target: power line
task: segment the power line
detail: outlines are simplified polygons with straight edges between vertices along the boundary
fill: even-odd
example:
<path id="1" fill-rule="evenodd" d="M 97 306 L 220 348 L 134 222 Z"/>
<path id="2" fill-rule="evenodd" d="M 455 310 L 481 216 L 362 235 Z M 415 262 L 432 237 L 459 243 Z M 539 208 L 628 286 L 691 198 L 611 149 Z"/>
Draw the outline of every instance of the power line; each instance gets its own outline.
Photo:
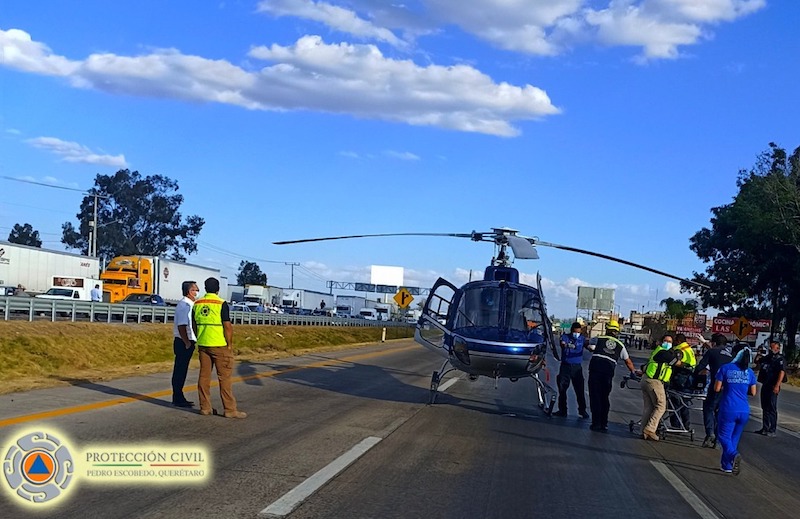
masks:
<path id="1" fill-rule="evenodd" d="M 94 196 L 100 198 L 113 198 L 108 195 L 103 195 L 92 193 L 85 189 L 67 187 L 65 186 L 60 186 L 52 184 L 25 179 L 17 178 L 6 176 L 2 176 L 1 178 L 8 180 L 42 186 L 71 191 L 79 192 L 87 195 Z"/>

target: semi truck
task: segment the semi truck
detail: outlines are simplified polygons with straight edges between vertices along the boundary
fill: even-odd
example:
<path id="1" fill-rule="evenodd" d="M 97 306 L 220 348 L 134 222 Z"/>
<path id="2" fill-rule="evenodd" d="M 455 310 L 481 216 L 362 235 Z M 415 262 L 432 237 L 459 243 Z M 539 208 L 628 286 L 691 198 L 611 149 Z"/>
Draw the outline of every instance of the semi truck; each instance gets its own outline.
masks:
<path id="1" fill-rule="evenodd" d="M 392 314 L 392 305 L 387 303 L 376 303 L 375 308 L 377 316 L 377 320 L 387 321 L 391 320 Z"/>
<path id="2" fill-rule="evenodd" d="M 355 317 L 359 315 L 359 311 L 363 308 L 374 308 L 377 303 L 362 296 L 344 295 L 340 295 L 336 297 L 336 315 L 339 317 Z"/>
<path id="3" fill-rule="evenodd" d="M 43 294 L 37 295 L 36 298 L 65 300 L 82 301 L 91 301 L 91 290 L 98 284 L 102 294 L 102 281 L 96 279 L 79 277 L 63 276 L 54 276 L 52 279 L 52 286 Z"/>
<path id="4" fill-rule="evenodd" d="M 52 286 L 53 278 L 57 276 L 80 278 L 97 278 L 100 272 L 99 259 L 67 252 L 50 250 L 11 243 L 6 241 L 0 241 L 0 286 L 23 287 L 24 291 L 34 295 L 44 293 Z"/>
<path id="5" fill-rule="evenodd" d="M 282 289 L 281 305 L 286 312 L 291 313 L 307 313 L 316 310 L 326 312 L 335 312 L 335 304 L 334 295 L 310 290 L 300 289 Z"/>
<path id="6" fill-rule="evenodd" d="M 227 300 L 228 296 L 227 278 L 221 276 L 219 270 L 155 256 L 119 256 L 113 258 L 100 276 L 104 284 L 104 300 L 115 303 L 132 294 L 158 294 L 167 304 L 174 305 L 183 298 L 181 285 L 183 281 L 195 281 L 203 294 L 205 278 L 214 277 L 220 280 L 220 297 Z"/>
<path id="7" fill-rule="evenodd" d="M 278 287 L 259 285 L 246 285 L 243 298 L 243 301 L 251 307 L 261 307 L 264 311 L 271 306 L 282 306 L 283 290 Z"/>

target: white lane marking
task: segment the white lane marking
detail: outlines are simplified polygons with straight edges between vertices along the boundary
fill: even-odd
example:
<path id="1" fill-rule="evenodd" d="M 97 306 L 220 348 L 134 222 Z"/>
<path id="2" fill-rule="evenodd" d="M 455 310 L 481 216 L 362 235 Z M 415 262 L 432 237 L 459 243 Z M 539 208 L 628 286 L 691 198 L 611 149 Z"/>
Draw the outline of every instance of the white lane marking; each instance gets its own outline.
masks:
<path id="1" fill-rule="evenodd" d="M 438 391 L 443 392 L 453 385 L 458 381 L 458 378 L 452 378 L 443 384 L 439 387 Z"/>
<path id="2" fill-rule="evenodd" d="M 650 462 L 658 471 L 673 487 L 698 514 L 702 519 L 720 519 L 720 517 L 712 510 L 679 478 L 662 462 L 651 460 Z"/>
<path id="3" fill-rule="evenodd" d="M 306 499 L 382 440 L 378 437 L 368 437 L 345 453 L 311 476 L 260 512 L 259 517 L 281 518 L 289 514 Z"/>

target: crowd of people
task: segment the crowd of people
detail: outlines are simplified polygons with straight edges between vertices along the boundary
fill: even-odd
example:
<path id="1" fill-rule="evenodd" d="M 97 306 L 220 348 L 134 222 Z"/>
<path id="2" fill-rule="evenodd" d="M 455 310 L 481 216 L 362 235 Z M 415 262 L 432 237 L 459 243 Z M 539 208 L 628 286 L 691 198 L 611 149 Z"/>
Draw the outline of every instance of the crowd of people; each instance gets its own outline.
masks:
<path id="1" fill-rule="evenodd" d="M 641 423 L 642 439 L 649 441 L 660 441 L 659 429 L 668 411 L 671 427 L 687 431 L 690 424 L 690 408 L 682 403 L 680 391 L 695 391 L 703 394 L 703 425 L 705 432 L 703 447 L 714 448 L 721 446 L 720 468 L 724 473 L 739 474 L 741 458 L 738 449 L 739 441 L 750 416 L 749 396 L 757 395 L 757 384 L 761 382 L 762 427 L 755 433 L 774 438 L 777 430 L 777 403 L 782 383 L 786 382 L 786 367 L 781 344 L 775 340 L 754 355 L 750 346 L 741 342 L 730 344 L 723 334 L 713 334 L 710 341 L 697 334 L 703 354 L 699 361 L 688 337 L 682 333 L 664 335 L 660 342 L 651 346 L 646 339 L 619 340 L 619 323 L 613 320 L 606 324 L 605 334 L 589 340 L 584 336 L 581 323 L 576 322 L 560 337 L 561 361 L 557 380 L 558 392 L 558 410 L 552 415 L 565 418 L 568 414 L 567 399 L 570 386 L 575 394 L 579 417 L 591 420 L 590 431 L 607 432 L 611 393 L 616 365 L 621 361 L 626 365 L 634 379 L 640 379 L 643 403 Z M 635 368 L 625 343 L 636 348 L 653 350 L 640 371 Z M 582 361 L 585 349 L 592 353 L 588 371 L 588 398 L 591 415 L 587 410 Z"/>

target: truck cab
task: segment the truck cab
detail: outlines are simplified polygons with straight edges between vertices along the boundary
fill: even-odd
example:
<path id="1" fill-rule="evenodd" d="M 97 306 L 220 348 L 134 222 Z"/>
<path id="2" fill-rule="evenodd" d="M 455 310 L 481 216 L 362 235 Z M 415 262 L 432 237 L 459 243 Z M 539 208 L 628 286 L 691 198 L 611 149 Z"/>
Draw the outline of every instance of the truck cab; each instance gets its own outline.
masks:
<path id="1" fill-rule="evenodd" d="M 132 294 L 151 294 L 153 289 L 152 263 L 149 258 L 137 256 L 120 256 L 112 259 L 106 268 L 100 276 L 104 283 L 104 290 L 108 295 L 108 302 L 115 303 L 121 301 Z"/>
<path id="2" fill-rule="evenodd" d="M 368 320 L 378 320 L 378 314 L 375 308 L 362 308 L 359 312 L 359 317 Z"/>

